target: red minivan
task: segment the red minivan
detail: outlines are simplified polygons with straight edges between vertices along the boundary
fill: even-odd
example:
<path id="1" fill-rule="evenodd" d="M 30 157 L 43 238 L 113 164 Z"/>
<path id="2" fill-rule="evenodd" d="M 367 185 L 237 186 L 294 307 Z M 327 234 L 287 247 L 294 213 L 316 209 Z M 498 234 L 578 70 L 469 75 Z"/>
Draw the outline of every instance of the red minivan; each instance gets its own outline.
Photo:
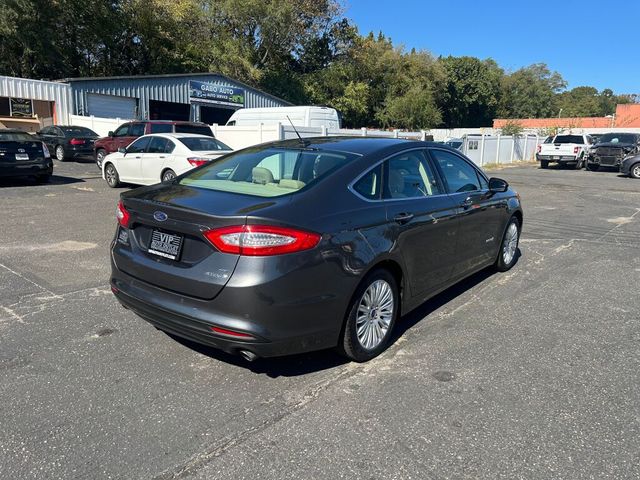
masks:
<path id="1" fill-rule="evenodd" d="M 102 162 L 105 156 L 127 146 L 140 136 L 153 133 L 188 133 L 205 135 L 214 137 L 210 127 L 204 123 L 181 121 L 171 121 L 153 120 L 151 121 L 136 121 L 126 123 L 120 126 L 113 132 L 109 132 L 109 136 L 96 139 L 94 146 L 94 157 L 99 168 L 102 168 Z"/>

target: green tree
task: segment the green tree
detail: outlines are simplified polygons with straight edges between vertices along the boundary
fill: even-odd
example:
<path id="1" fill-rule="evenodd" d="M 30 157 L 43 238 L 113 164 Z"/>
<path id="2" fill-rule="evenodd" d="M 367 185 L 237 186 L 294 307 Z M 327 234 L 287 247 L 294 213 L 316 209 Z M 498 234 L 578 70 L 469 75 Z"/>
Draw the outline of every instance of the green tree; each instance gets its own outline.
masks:
<path id="1" fill-rule="evenodd" d="M 500 84 L 504 73 L 494 60 L 489 59 L 483 61 L 473 57 L 449 57 L 438 59 L 444 69 L 446 77 L 442 102 L 440 106 L 442 112 L 444 125 L 449 128 L 491 126 L 497 110 L 500 97 Z"/>
<path id="2" fill-rule="evenodd" d="M 540 63 L 520 69 L 504 77 L 502 82 L 501 93 L 498 115 L 503 118 L 535 118 L 556 116 L 558 112 L 555 107 L 554 100 L 556 94 L 566 87 L 566 83 L 559 73 L 550 71 L 546 64 Z"/>

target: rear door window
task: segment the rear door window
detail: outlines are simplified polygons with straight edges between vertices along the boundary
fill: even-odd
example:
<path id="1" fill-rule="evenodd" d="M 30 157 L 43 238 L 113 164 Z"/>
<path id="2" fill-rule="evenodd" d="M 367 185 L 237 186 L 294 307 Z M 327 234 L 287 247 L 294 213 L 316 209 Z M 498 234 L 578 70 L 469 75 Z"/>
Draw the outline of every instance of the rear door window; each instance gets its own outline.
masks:
<path id="1" fill-rule="evenodd" d="M 129 133 L 129 136 L 141 136 L 145 134 L 145 124 L 141 123 L 135 123 L 131 125 Z"/>
<path id="2" fill-rule="evenodd" d="M 166 153 L 167 142 L 168 140 L 162 137 L 151 137 L 150 136 L 151 140 L 149 144 L 147 152 L 149 153 L 153 153 L 157 154 L 162 153 Z"/>
<path id="3" fill-rule="evenodd" d="M 161 124 L 152 124 L 154 123 L 150 124 L 150 133 L 172 133 L 173 131 L 173 126 L 174 125 L 165 123 Z"/>
<path id="4" fill-rule="evenodd" d="M 436 176 L 421 150 L 412 151 L 403 153 L 391 158 L 385 162 L 385 179 L 383 193 L 383 199 L 417 198 L 430 196 L 443 193 Z"/>

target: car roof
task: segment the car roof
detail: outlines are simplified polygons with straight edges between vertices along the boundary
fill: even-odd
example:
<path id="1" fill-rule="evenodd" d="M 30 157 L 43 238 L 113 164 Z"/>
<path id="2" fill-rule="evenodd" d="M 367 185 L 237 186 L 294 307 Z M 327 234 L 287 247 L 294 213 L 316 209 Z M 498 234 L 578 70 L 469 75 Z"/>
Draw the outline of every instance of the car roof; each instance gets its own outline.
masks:
<path id="1" fill-rule="evenodd" d="M 143 137 L 157 137 L 176 138 L 176 139 L 188 137 L 189 138 L 193 137 L 210 138 L 214 138 L 213 136 L 191 133 L 177 133 L 167 132 L 165 133 L 157 133 L 147 134 Z"/>
<path id="2" fill-rule="evenodd" d="M 185 121 L 163 120 L 133 120 L 126 123 L 133 123 L 156 124 L 185 124 L 196 125 L 200 126 L 204 125 L 209 126 L 205 123 L 201 122 Z"/>
<path id="3" fill-rule="evenodd" d="M 335 137 L 308 137 L 303 139 L 306 148 L 319 150 L 348 152 L 362 155 L 366 155 L 380 150 L 386 148 L 405 145 L 409 146 L 412 144 L 423 146 L 443 146 L 432 142 L 425 142 L 405 139 L 384 137 Z M 289 139 L 271 143 L 271 146 L 277 147 L 294 148 L 300 148 L 301 144 L 299 139 Z"/>

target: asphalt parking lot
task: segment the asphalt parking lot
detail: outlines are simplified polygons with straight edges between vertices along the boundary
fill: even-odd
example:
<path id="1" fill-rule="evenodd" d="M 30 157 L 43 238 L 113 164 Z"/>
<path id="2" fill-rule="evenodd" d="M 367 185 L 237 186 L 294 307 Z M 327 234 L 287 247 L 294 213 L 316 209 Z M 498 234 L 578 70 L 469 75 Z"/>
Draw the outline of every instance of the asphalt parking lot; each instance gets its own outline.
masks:
<path id="1" fill-rule="evenodd" d="M 346 363 L 330 351 L 253 363 L 171 338 L 120 307 L 109 290 L 108 246 L 115 228 L 114 209 L 120 190 L 109 190 L 92 163 L 56 163 L 52 184 L 4 182 L 0 185 L 2 243 L 0 253 L 0 478 L 290 479 L 347 478 L 385 479 L 424 478 L 640 478 L 640 181 L 618 177 L 616 173 L 518 167 L 496 172 L 521 193 L 525 212 L 521 257 L 513 270 L 503 274 L 484 272 L 441 294 L 402 320 L 395 343 L 381 356 L 366 364 Z"/>

